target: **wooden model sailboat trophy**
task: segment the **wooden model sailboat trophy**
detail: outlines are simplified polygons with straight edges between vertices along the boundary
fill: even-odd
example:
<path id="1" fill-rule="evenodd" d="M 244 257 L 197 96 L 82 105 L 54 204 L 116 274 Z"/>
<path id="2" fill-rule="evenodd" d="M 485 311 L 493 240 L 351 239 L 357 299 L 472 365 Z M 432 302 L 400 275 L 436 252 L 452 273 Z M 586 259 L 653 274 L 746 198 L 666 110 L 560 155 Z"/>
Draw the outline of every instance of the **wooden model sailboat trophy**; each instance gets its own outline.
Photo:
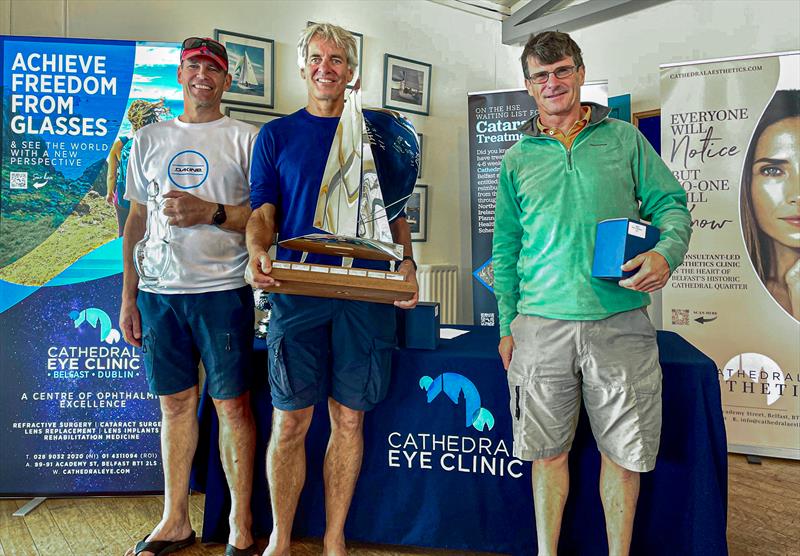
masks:
<path id="1" fill-rule="evenodd" d="M 346 261 L 353 258 L 402 261 L 403 247 L 393 242 L 389 222 L 402 213 L 413 189 L 418 171 L 419 147 L 416 133 L 410 122 L 397 112 L 381 109 L 362 109 L 360 89 L 349 92 L 329 154 L 319 191 L 313 225 L 320 233 L 279 240 L 280 246 L 306 252 L 341 256 L 346 259 L 342 267 L 301 262 L 273 261 L 271 276 L 280 282 L 280 287 L 265 288 L 266 291 L 387 303 L 413 298 L 416 289 L 400 273 L 353 268 Z"/>

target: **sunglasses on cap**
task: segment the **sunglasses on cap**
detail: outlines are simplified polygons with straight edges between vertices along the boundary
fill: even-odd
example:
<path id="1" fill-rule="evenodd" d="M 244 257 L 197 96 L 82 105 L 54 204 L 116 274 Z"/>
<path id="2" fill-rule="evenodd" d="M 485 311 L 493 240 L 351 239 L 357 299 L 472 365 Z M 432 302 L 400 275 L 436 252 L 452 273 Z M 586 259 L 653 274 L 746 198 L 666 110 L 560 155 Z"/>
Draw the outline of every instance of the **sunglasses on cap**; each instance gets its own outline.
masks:
<path id="1" fill-rule="evenodd" d="M 193 37 L 189 37 L 183 41 L 182 46 L 181 54 L 186 51 L 203 47 L 207 48 L 210 52 L 223 59 L 228 64 L 228 56 L 225 47 L 220 43 L 209 38 Z"/>

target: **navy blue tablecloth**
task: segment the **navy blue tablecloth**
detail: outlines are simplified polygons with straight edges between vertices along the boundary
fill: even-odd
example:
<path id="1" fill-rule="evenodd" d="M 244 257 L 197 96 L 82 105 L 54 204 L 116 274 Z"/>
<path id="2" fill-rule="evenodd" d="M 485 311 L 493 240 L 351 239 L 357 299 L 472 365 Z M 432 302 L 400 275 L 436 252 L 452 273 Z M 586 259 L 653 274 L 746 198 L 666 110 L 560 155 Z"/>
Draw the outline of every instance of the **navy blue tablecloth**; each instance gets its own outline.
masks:
<path id="1" fill-rule="evenodd" d="M 346 527 L 347 538 L 371 542 L 533 555 L 536 545 L 529 464 L 513 459 L 508 388 L 497 351 L 497 329 L 474 327 L 464 336 L 443 342 L 437 351 L 401 349 L 394 352 L 392 381 L 388 398 L 366 417 L 364 462 Z M 658 340 L 663 371 L 663 421 L 661 445 L 655 472 L 643 474 L 631 554 L 652 555 L 726 555 L 727 452 L 716 366 L 711 360 L 675 333 L 659 332 Z M 559 548 L 559 554 L 607 554 L 604 520 L 598 490 L 599 454 L 583 409 L 570 458 L 571 481 Z M 218 426 L 213 406 L 205 393 L 200 407 L 201 439 L 193 470 L 192 488 L 206 493 L 203 541 L 226 542 L 229 498 L 217 447 Z M 321 536 L 324 530 L 322 464 L 329 428 L 326 406 L 319 404 L 307 439 L 308 475 L 295 520 L 295 536 Z M 272 526 L 265 474 L 265 453 L 270 431 L 271 411 L 264 344 L 257 344 L 258 366 L 252 400 L 258 428 L 253 508 L 255 533 L 267 537 Z"/>

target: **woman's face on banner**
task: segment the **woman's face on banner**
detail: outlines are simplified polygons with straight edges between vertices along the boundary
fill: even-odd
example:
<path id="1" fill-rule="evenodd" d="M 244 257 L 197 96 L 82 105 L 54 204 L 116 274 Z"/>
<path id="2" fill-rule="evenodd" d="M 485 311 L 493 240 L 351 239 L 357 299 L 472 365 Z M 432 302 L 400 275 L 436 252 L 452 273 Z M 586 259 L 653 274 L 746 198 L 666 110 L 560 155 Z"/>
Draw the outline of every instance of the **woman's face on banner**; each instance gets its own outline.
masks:
<path id="1" fill-rule="evenodd" d="M 790 117 L 779 121 L 767 127 L 762 133 L 757 142 L 752 168 L 751 195 L 756 220 L 761 230 L 776 241 L 791 248 L 800 248 L 800 117 Z"/>

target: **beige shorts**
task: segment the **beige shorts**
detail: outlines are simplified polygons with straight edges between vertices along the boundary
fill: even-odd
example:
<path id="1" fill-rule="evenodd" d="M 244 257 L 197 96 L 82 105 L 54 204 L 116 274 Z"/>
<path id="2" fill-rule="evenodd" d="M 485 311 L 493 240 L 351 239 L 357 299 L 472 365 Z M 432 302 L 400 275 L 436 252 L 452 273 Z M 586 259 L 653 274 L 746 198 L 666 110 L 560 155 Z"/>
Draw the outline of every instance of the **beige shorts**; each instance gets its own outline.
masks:
<path id="1" fill-rule="evenodd" d="M 518 315 L 510 325 L 515 347 L 507 376 L 511 395 L 510 406 L 512 415 L 515 457 L 526 460 L 544 459 L 569 451 L 574 438 L 582 396 L 599 450 L 620 466 L 633 471 L 644 472 L 654 468 L 660 440 L 661 420 L 661 374 L 655 331 L 644 308 L 617 314 L 599 321 L 568 321 Z"/>

